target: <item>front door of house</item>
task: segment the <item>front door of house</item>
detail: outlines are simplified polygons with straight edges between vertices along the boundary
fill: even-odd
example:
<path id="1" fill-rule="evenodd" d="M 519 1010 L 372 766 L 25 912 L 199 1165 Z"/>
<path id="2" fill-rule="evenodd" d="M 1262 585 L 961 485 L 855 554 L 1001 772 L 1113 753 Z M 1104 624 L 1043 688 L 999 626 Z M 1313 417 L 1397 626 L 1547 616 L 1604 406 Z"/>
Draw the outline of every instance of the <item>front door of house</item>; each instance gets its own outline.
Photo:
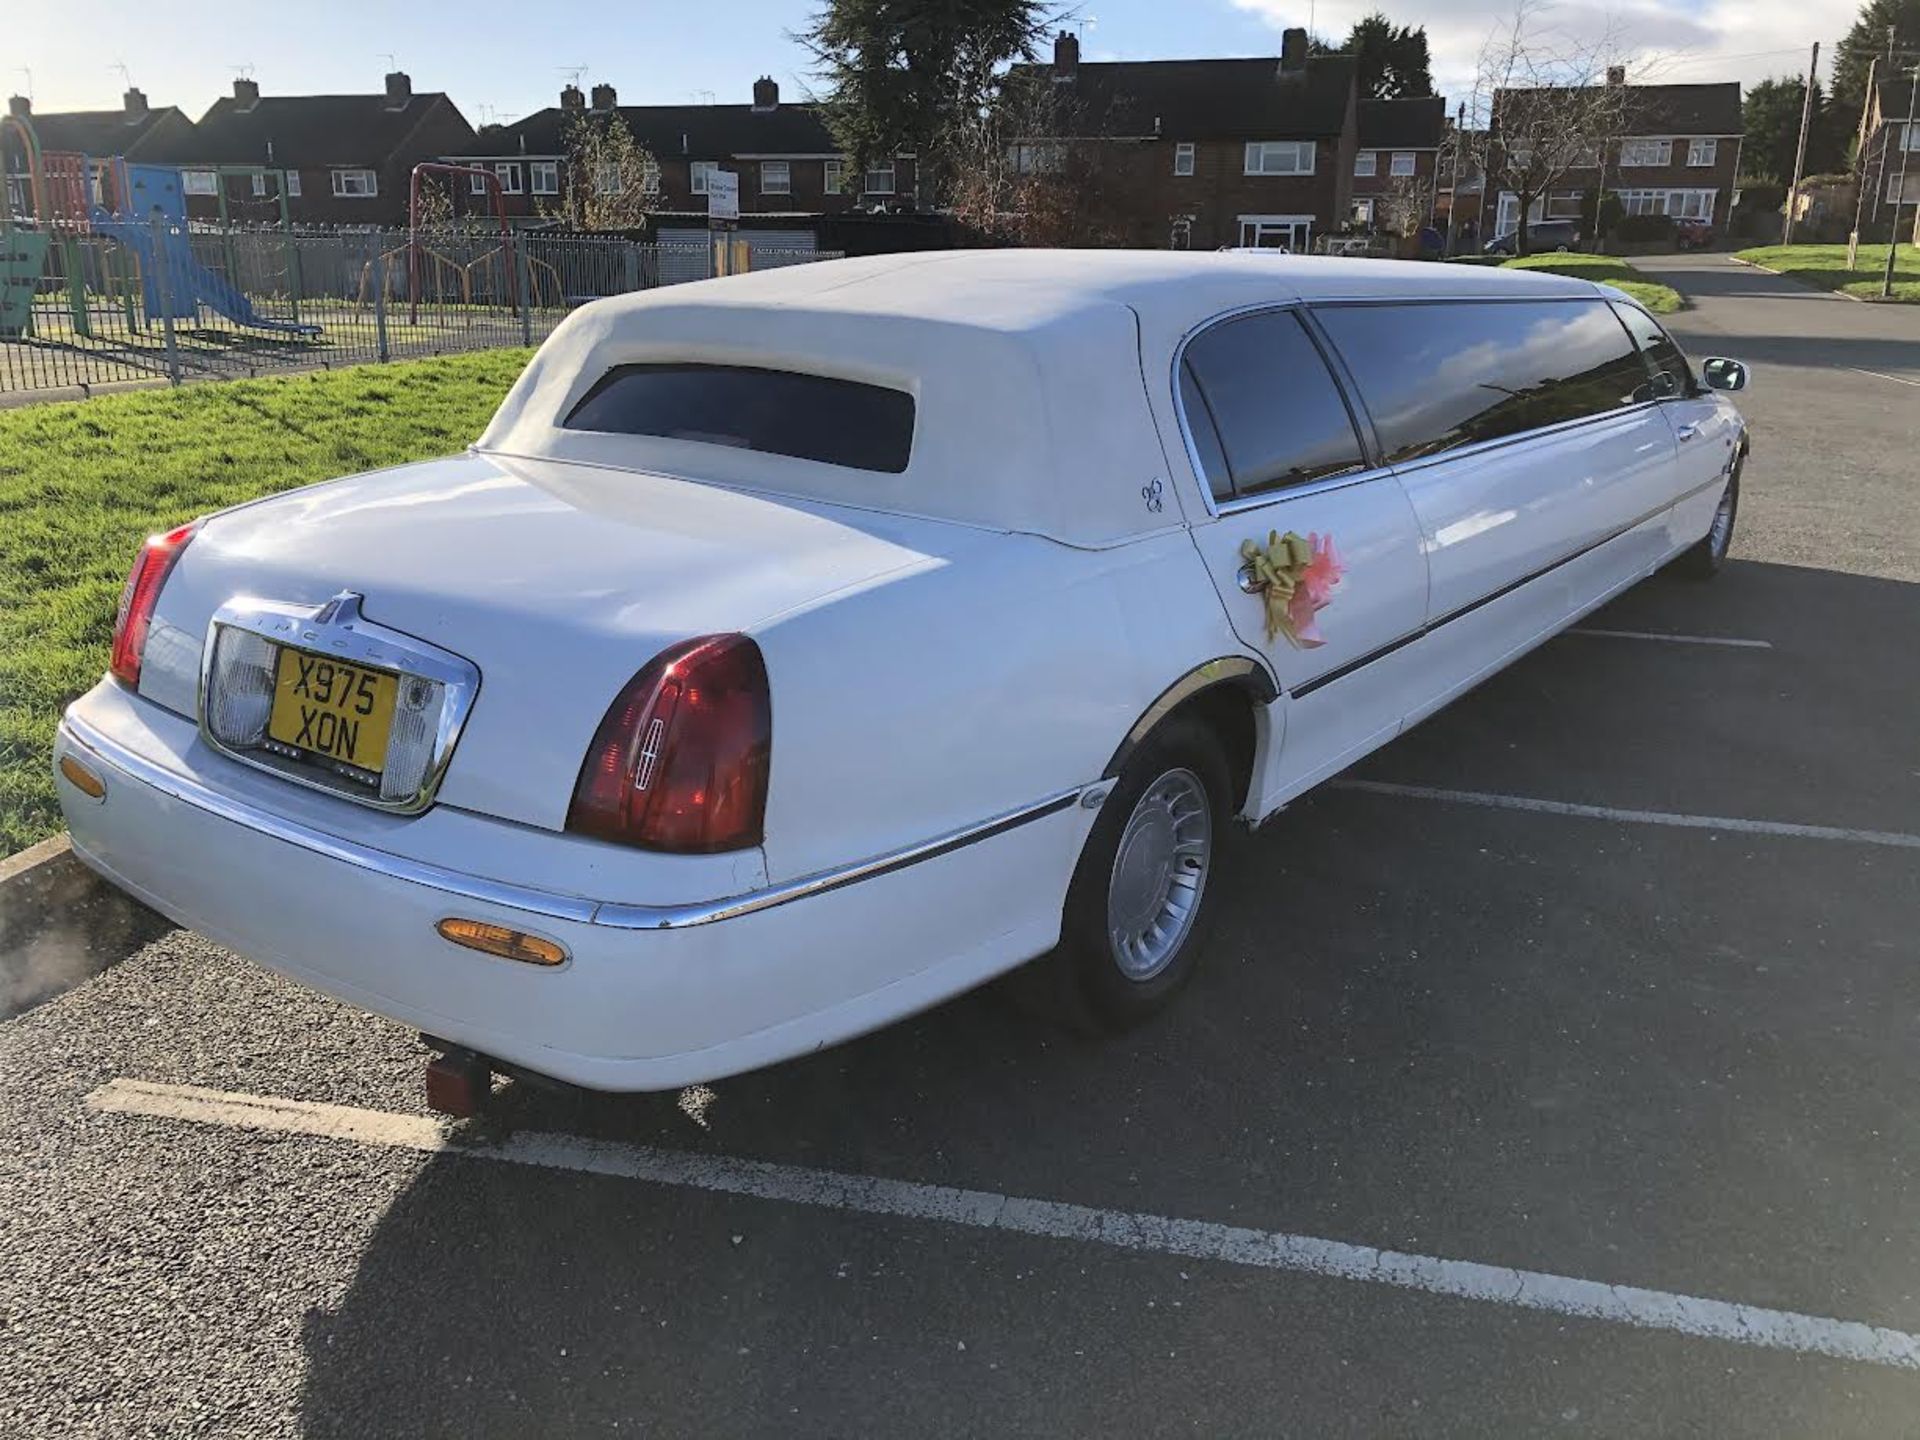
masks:
<path id="1" fill-rule="evenodd" d="M 1241 215 L 1239 219 L 1240 236 L 1239 245 L 1244 248 L 1285 250 L 1295 253 L 1307 253 L 1313 217 L 1300 215 Z"/>

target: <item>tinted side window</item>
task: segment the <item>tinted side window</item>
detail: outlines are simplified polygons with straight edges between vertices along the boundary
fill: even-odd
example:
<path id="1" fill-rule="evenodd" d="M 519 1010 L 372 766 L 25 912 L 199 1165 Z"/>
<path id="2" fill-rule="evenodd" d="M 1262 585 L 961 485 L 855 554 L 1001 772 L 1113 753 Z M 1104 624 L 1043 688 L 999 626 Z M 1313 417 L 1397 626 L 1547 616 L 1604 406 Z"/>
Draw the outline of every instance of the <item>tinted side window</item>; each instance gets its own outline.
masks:
<path id="1" fill-rule="evenodd" d="M 1656 381 L 1656 391 L 1671 395 L 1691 395 L 1697 390 L 1688 363 L 1678 346 L 1650 316 L 1635 306 L 1614 303 L 1613 307 L 1656 376 L 1669 377 L 1664 383 Z"/>
<path id="2" fill-rule="evenodd" d="M 1361 447 L 1349 413 L 1327 366 L 1296 314 L 1272 310 L 1222 322 L 1201 333 L 1186 349 L 1181 380 L 1184 409 L 1215 496 L 1243 496 L 1303 483 L 1363 467 Z M 1212 453 L 1202 434 L 1210 417 L 1217 436 Z M 1204 403 L 1196 414 L 1195 395 Z"/>
<path id="3" fill-rule="evenodd" d="M 908 466 L 916 404 L 907 392 L 829 377 L 746 367 L 671 363 L 619 365 L 601 378 L 562 421 L 567 429 L 670 438 L 754 450 L 872 471 L 900 474 Z"/>
<path id="4" fill-rule="evenodd" d="M 1607 304 L 1597 301 L 1455 302 L 1325 307 L 1315 312 L 1346 361 L 1374 422 L 1390 464 L 1611 410 L 1647 399 L 1647 370 Z"/>

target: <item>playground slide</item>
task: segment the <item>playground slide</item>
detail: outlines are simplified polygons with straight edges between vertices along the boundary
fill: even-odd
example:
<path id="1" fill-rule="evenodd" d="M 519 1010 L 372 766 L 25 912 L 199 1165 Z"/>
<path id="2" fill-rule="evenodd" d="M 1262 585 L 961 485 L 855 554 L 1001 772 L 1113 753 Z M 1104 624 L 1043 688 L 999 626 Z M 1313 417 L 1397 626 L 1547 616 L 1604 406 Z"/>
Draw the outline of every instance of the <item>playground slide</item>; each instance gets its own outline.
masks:
<path id="1" fill-rule="evenodd" d="M 227 279 L 204 267 L 193 258 L 186 234 L 170 229 L 165 232 L 161 247 L 175 318 L 192 318 L 199 305 L 207 305 L 239 326 L 311 338 L 320 333 L 320 326 L 273 319 L 257 315 L 249 298 Z M 149 223 L 118 218 L 96 209 L 91 221 L 92 230 L 130 248 L 138 257 L 144 274 L 155 275 L 155 237 Z M 157 285 L 146 286 L 146 310 L 149 318 L 159 318 L 161 303 Z"/>

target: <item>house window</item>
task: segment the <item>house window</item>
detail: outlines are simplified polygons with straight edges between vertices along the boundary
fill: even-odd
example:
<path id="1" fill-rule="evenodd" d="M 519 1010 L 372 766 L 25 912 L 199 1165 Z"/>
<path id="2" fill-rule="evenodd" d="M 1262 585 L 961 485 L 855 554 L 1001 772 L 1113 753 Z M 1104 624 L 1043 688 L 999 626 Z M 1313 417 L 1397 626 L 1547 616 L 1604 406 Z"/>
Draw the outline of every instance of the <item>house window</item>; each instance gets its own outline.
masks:
<path id="1" fill-rule="evenodd" d="M 1368 178 L 1377 176 L 1377 152 L 1369 150 L 1356 151 L 1354 170 L 1354 177 Z"/>
<path id="2" fill-rule="evenodd" d="M 554 161 L 536 161 L 530 163 L 530 176 L 532 192 L 537 195 L 555 195 L 559 193 L 558 178 L 558 164 Z"/>
<path id="3" fill-rule="evenodd" d="M 624 192 L 624 182 L 621 167 L 617 161 L 602 161 L 597 163 L 594 182 L 596 192 L 605 195 L 618 195 Z"/>
<path id="4" fill-rule="evenodd" d="M 1634 215 L 1668 215 L 1678 218 L 1711 220 L 1718 191 L 1710 189 L 1630 189 L 1616 192 L 1626 214 Z"/>
<path id="5" fill-rule="evenodd" d="M 719 162 L 707 161 L 693 161 L 691 165 L 691 190 L 693 194 L 704 195 L 708 193 L 708 177 L 720 170 Z"/>
<path id="6" fill-rule="evenodd" d="M 1688 146 L 1687 164 L 1691 167 L 1703 167 L 1715 165 L 1717 156 L 1717 138 L 1712 137 L 1690 139 Z"/>
<path id="7" fill-rule="evenodd" d="M 485 173 L 474 173 L 469 175 L 470 194 L 477 196 L 483 196 L 489 193 L 489 185 Z"/>
<path id="8" fill-rule="evenodd" d="M 1308 248 L 1313 217 L 1301 215 L 1243 215 L 1238 217 L 1241 246 L 1245 248 L 1270 249 L 1283 249 L 1303 254 Z"/>
<path id="9" fill-rule="evenodd" d="M 1314 173 L 1314 141 L 1256 141 L 1246 144 L 1244 170 L 1247 175 L 1310 175 Z"/>
<path id="10" fill-rule="evenodd" d="M 867 171 L 865 175 L 863 189 L 865 194 L 874 195 L 891 195 L 895 193 L 895 168 L 891 163 L 883 167 L 876 167 Z"/>
<path id="11" fill-rule="evenodd" d="M 823 190 L 828 195 L 840 194 L 844 187 L 844 162 L 836 159 L 823 162 Z"/>
<path id="12" fill-rule="evenodd" d="M 1896 148 L 1908 151 L 1920 151 L 1920 123 L 1910 125 L 1902 123 L 1900 134 L 1895 135 Z"/>
<path id="13" fill-rule="evenodd" d="M 300 198 L 302 193 L 300 172 L 290 170 L 283 172 L 285 195 L 289 198 Z"/>
<path id="14" fill-rule="evenodd" d="M 1578 190 L 1561 190 L 1552 192 L 1549 197 L 1545 209 L 1546 219 L 1581 219 L 1584 191 Z"/>
<path id="15" fill-rule="evenodd" d="M 522 193 L 522 173 L 520 164 L 516 162 L 508 162 L 495 165 L 495 172 L 500 182 L 502 191 L 506 194 L 515 195 Z"/>
<path id="16" fill-rule="evenodd" d="M 263 198 L 268 194 L 267 177 L 264 172 L 254 172 L 250 177 L 250 187 L 252 198 Z"/>
<path id="17" fill-rule="evenodd" d="M 1191 249 L 1192 220 L 1185 216 L 1172 221 L 1170 229 L 1169 248 L 1176 251 Z"/>
<path id="18" fill-rule="evenodd" d="M 1014 173 L 1022 175 L 1052 173 L 1060 168 L 1062 158 L 1061 147 L 1056 144 L 1019 143 L 1009 147 L 1009 160 Z"/>
<path id="19" fill-rule="evenodd" d="M 1173 172 L 1175 176 L 1192 176 L 1195 172 L 1195 145 L 1191 142 L 1178 142 L 1175 147 Z M 1173 248 L 1186 248 L 1183 244 Z"/>
<path id="20" fill-rule="evenodd" d="M 333 196 L 344 198 L 371 198 L 378 195 L 377 173 L 369 169 L 333 169 L 331 175 Z"/>
<path id="21" fill-rule="evenodd" d="M 760 192 L 766 195 L 787 195 L 791 194 L 790 171 L 790 163 L 785 161 L 767 161 L 760 164 Z"/>
<path id="22" fill-rule="evenodd" d="M 1630 139 L 1622 143 L 1619 165 L 1623 168 L 1650 167 L 1660 167 L 1669 165 L 1671 161 L 1671 141 L 1663 139 Z"/>
<path id="23" fill-rule="evenodd" d="M 1920 170 L 1911 171 L 1904 176 L 1897 170 L 1889 172 L 1886 191 L 1886 203 L 1898 206 L 1920 203 Z"/>
<path id="24" fill-rule="evenodd" d="M 1353 199 L 1350 212 L 1350 219 L 1355 224 L 1369 227 L 1373 226 L 1375 215 L 1375 197 L 1361 197 Z"/>
<path id="25" fill-rule="evenodd" d="M 1532 144 L 1527 142 L 1515 142 L 1505 146 L 1505 153 L 1508 168 L 1513 171 L 1523 172 L 1529 169 L 1533 162 L 1534 150 Z"/>
<path id="26" fill-rule="evenodd" d="M 183 173 L 183 192 L 189 195 L 214 195 L 218 193 L 216 172 L 201 170 L 188 170 Z"/>
<path id="27" fill-rule="evenodd" d="M 644 162 L 642 173 L 642 194 L 650 196 L 658 196 L 661 188 L 661 171 L 657 163 L 650 159 Z"/>
<path id="28" fill-rule="evenodd" d="M 1416 155 L 1412 152 L 1394 152 L 1391 157 L 1390 174 L 1394 177 L 1403 177 L 1415 175 L 1416 170 Z"/>

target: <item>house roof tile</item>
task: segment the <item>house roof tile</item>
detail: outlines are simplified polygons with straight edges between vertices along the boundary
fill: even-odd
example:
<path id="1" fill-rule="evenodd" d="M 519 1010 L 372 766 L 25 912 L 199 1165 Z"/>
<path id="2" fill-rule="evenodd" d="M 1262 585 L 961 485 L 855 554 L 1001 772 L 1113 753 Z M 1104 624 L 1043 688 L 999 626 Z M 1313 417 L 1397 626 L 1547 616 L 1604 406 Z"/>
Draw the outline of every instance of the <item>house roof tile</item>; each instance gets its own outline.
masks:
<path id="1" fill-rule="evenodd" d="M 658 158 L 716 159 L 737 154 L 833 154 L 839 150 L 817 108 L 803 103 L 760 109 L 742 104 L 642 106 L 617 106 L 638 142 Z M 479 137 L 474 155 L 564 155 L 569 113 L 551 106 L 510 125 L 489 130 Z"/>
<path id="2" fill-rule="evenodd" d="M 1364 149 L 1407 149 L 1438 148 L 1445 130 L 1446 102 L 1442 96 L 1404 99 L 1361 99 L 1358 104 L 1359 146 Z"/>
<path id="3" fill-rule="evenodd" d="M 1159 135 L 1174 139 L 1324 137 L 1343 131 L 1354 78 L 1354 61 L 1344 55 L 1309 58 L 1303 71 L 1282 76 L 1278 57 L 1079 63 L 1072 80 L 1061 85 L 1074 102 L 1065 133 L 1088 135 Z M 1054 77 L 1051 65 L 1015 66 L 1015 73 L 1048 82 Z"/>
<path id="4" fill-rule="evenodd" d="M 385 94 L 262 96 L 249 108 L 240 109 L 232 96 L 222 98 L 199 120 L 195 160 L 216 164 L 271 164 L 294 167 L 385 164 L 436 103 L 453 104 L 443 92 L 416 92 L 400 107 L 391 106 Z"/>

